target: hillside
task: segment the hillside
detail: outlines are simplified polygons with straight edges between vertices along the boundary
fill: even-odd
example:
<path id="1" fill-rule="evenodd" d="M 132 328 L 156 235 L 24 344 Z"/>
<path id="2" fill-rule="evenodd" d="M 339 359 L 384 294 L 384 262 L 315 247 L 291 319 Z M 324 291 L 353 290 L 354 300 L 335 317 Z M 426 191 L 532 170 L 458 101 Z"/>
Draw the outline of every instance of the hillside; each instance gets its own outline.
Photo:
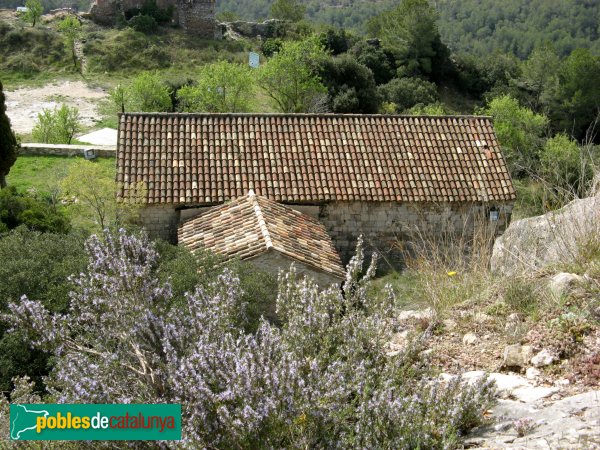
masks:
<path id="1" fill-rule="evenodd" d="M 498 51 L 510 53 L 525 59 L 535 47 L 549 42 L 553 44 L 561 56 L 568 55 L 573 49 L 582 47 L 592 49 L 595 54 L 600 53 L 599 29 L 600 2 L 592 0 L 574 2 L 559 0 L 509 0 L 501 2 L 494 0 L 439 0 L 432 2 L 440 15 L 439 26 L 442 39 L 453 51 L 470 53 L 481 56 Z M 307 18 L 311 21 L 365 32 L 368 20 L 379 13 L 398 4 L 398 0 L 305 0 Z M 262 19 L 269 16 L 271 0 L 221 0 L 217 6 L 219 12 L 229 11 L 246 20 Z"/>

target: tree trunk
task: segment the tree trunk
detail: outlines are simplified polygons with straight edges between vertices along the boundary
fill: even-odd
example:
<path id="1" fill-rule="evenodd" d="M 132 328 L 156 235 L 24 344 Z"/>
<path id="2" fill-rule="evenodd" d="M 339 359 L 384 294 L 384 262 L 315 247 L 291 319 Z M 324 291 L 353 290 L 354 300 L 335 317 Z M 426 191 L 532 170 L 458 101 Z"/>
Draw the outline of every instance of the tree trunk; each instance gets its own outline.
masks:
<path id="1" fill-rule="evenodd" d="M 0 172 L 0 189 L 2 189 L 6 187 L 7 185 L 6 181 L 6 177 L 4 173 L 2 172 Z"/>

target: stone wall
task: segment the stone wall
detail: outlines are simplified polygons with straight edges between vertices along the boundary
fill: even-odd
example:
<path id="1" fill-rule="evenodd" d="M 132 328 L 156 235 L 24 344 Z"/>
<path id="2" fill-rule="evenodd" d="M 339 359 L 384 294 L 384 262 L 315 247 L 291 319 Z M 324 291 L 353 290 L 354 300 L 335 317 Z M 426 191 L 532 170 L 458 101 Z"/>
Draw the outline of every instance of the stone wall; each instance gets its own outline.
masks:
<path id="1" fill-rule="evenodd" d="M 378 202 L 336 202 L 323 205 L 318 218 L 326 227 L 345 265 L 354 253 L 358 237 L 362 234 L 364 238 L 366 251 L 368 257 L 374 251 L 381 254 L 383 266 L 399 268 L 403 263 L 405 244 L 412 242 L 420 236 L 430 237 L 437 239 L 460 235 L 465 236 L 472 235 L 475 228 L 474 223 L 481 224 L 492 234 L 500 235 L 507 227 L 512 209 L 512 204 L 483 205 L 479 204 L 441 204 Z M 498 211 L 498 221 L 490 221 L 490 211 L 493 207 Z"/>
<path id="2" fill-rule="evenodd" d="M 184 29 L 193 34 L 206 38 L 213 39 L 217 39 L 221 37 L 221 28 L 218 24 L 215 18 L 215 0 L 157 0 L 157 6 L 161 9 L 167 9 L 173 6 L 173 23 L 179 25 Z M 116 25 L 117 14 L 124 13 L 133 9 L 139 9 L 145 4 L 147 0 L 96 0 L 92 6 L 90 12 L 90 16 L 94 22 L 104 25 Z"/>
<path id="3" fill-rule="evenodd" d="M 182 28 L 191 33 L 209 39 L 216 39 L 220 38 L 221 34 L 220 28 L 215 19 L 215 0 L 178 0 L 176 8 L 177 22 Z"/>
<path id="4" fill-rule="evenodd" d="M 180 213 L 174 206 L 170 206 L 150 206 L 143 208 L 140 212 L 140 223 L 146 230 L 151 238 L 160 238 L 172 243 L 177 243 L 177 228 L 179 221 Z"/>
<path id="5" fill-rule="evenodd" d="M 112 146 L 77 145 L 57 144 L 21 143 L 19 154 L 24 155 L 53 156 L 83 156 L 86 150 L 93 150 L 96 156 L 101 157 L 116 157 L 116 147 Z"/>
<path id="6" fill-rule="evenodd" d="M 300 279 L 306 276 L 313 278 L 318 285 L 322 288 L 328 287 L 332 284 L 340 284 L 342 280 L 328 273 L 316 269 L 290 258 L 275 250 L 272 249 L 254 258 L 247 260 L 260 269 L 277 277 L 280 270 L 288 271 L 293 262 L 296 268 L 297 272 Z"/>

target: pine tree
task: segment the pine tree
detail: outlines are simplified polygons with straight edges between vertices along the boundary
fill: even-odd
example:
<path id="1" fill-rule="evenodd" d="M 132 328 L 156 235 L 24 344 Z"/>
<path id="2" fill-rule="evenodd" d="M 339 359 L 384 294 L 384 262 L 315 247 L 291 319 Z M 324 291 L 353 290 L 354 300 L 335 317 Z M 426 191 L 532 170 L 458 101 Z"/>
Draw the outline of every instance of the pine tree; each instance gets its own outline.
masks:
<path id="1" fill-rule="evenodd" d="M 4 96 L 2 83 L 0 81 L 0 189 L 6 187 L 6 176 L 9 172 L 17 157 L 17 148 L 18 150 L 17 140 L 14 133 L 11 128 L 10 121 L 6 113 L 5 96 Z"/>

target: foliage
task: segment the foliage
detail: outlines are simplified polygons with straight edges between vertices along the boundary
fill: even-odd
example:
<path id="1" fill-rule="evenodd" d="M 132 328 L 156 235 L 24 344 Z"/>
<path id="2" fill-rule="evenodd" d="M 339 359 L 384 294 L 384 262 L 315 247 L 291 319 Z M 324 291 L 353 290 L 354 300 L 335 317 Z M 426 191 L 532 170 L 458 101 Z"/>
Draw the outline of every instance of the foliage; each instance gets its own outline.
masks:
<path id="1" fill-rule="evenodd" d="M 306 9 L 304 5 L 297 0 L 275 0 L 271 7 L 271 16 L 276 19 L 289 21 L 293 22 L 297 22 L 303 19 Z"/>
<path id="2" fill-rule="evenodd" d="M 597 131 L 589 127 L 597 122 L 600 111 L 600 57 L 594 56 L 587 50 L 577 49 L 562 62 L 558 75 L 559 83 L 556 99 L 549 112 L 554 128 L 572 135 L 579 140 L 598 140 Z"/>
<path id="3" fill-rule="evenodd" d="M 280 51 L 263 65 L 259 73 L 258 83 L 272 100 L 275 106 L 280 112 L 291 113 L 305 112 L 309 111 L 316 97 L 326 91 L 315 71 L 327 55 L 316 38 L 310 38 L 303 41 L 295 42 L 289 41 L 283 42 Z"/>
<path id="4" fill-rule="evenodd" d="M 195 85 L 182 87 L 177 93 L 180 110 L 188 112 L 215 112 L 219 113 L 232 112 L 245 112 L 249 111 L 254 89 L 254 76 L 253 69 L 245 65 L 221 61 L 204 66 L 199 70 L 198 79 Z"/>
<path id="5" fill-rule="evenodd" d="M 437 102 L 425 105 L 419 103 L 408 110 L 408 114 L 414 115 L 437 116 L 448 115 L 448 111 L 442 103 Z"/>
<path id="6" fill-rule="evenodd" d="M 16 302 L 24 295 L 39 300 L 52 313 L 63 313 L 68 305 L 68 294 L 71 288 L 68 277 L 85 269 L 84 239 L 79 234 L 59 234 L 30 231 L 23 227 L 18 227 L 0 239 L 0 260 L 4 261 L 0 266 L 0 312 L 6 313 L 8 302 Z M 36 383 L 38 390 L 42 389 L 41 377 L 48 374 L 48 356 L 42 352 L 30 349 L 28 343 L 17 334 L 5 334 L 6 324 L 0 321 L 0 391 L 10 391 L 12 377 L 30 375 Z"/>
<path id="7" fill-rule="evenodd" d="M 415 347 L 396 357 L 386 357 L 384 345 L 392 330 L 390 300 L 374 302 L 365 295 L 375 265 L 371 266 L 361 279 L 362 247 L 350 265 L 342 294 L 336 287 L 322 292 L 309 280 L 297 281 L 293 270 L 281 278 L 277 307 L 283 323 L 281 329 L 263 321 L 255 333 L 247 334 L 238 326 L 245 321 L 239 281 L 226 269 L 209 286 L 188 294 L 184 305 L 175 306 L 170 285 L 159 283 L 153 275 L 158 253 L 146 240 L 120 232 L 117 236 L 92 237 L 86 245 L 90 260 L 87 270 L 76 279 L 69 312 L 54 316 L 40 303 L 24 298 L 10 306 L 12 326 L 27 332 L 34 346 L 52 351 L 57 361 L 48 386 L 59 402 L 111 403 L 138 402 L 148 403 L 163 402 L 182 403 L 183 439 L 189 447 L 240 448 L 339 446 L 369 448 L 440 448 L 457 445 L 458 436 L 479 423 L 494 396 L 490 381 L 484 380 L 471 385 L 461 383 L 459 376 L 448 383 L 418 379 L 427 370 Z"/>
<path id="8" fill-rule="evenodd" d="M 69 221 L 63 213 L 47 202 L 18 192 L 14 186 L 10 186 L 0 191 L 0 232 L 12 229 L 24 224 L 29 229 L 44 232 L 65 233 L 69 231 L 70 227 Z"/>
<path id="9" fill-rule="evenodd" d="M 326 60 L 320 68 L 320 77 L 323 83 L 328 89 L 331 111 L 338 113 L 376 113 L 379 106 L 379 97 L 371 70 L 359 63 L 349 55 L 345 55 Z"/>
<path id="10" fill-rule="evenodd" d="M 437 13 L 427 0 L 404 0 L 396 7 L 389 11 L 386 11 L 376 18 L 374 22 L 377 33 L 387 47 L 394 51 L 397 56 L 400 76 L 433 75 L 441 69 L 446 64 L 444 60 L 447 55 L 440 38 L 437 26 Z"/>
<path id="11" fill-rule="evenodd" d="M 6 113 L 5 95 L 4 95 L 2 82 L 0 80 L 0 189 L 5 188 L 6 186 L 6 176 L 16 161 L 18 152 L 18 145 L 16 137 L 11 127 L 10 120 Z"/>
<path id="12" fill-rule="evenodd" d="M 130 111 L 143 112 L 158 112 L 171 111 L 172 107 L 172 103 L 169 89 L 156 72 L 143 72 L 136 77 L 127 88 L 127 106 Z"/>
<path id="13" fill-rule="evenodd" d="M 0 48 L 2 48 L 2 58 L 0 58 L 0 70 L 4 81 L 26 79 L 42 73 L 50 73 L 65 70 L 71 63 L 69 55 L 65 53 L 64 39 L 59 33 L 47 27 L 23 28 L 0 21 Z"/>
<path id="14" fill-rule="evenodd" d="M 275 53 L 279 52 L 284 42 L 279 38 L 267 38 L 262 42 L 261 46 L 261 50 L 264 55 L 268 58 L 272 57 Z"/>
<path id="15" fill-rule="evenodd" d="M 122 226 L 135 220 L 139 209 L 145 201 L 146 195 L 146 189 L 143 183 L 127 185 L 125 190 L 127 197 L 120 201 L 116 199 L 117 185 L 111 177 L 112 171 L 106 166 L 84 160 L 78 160 L 70 166 L 66 177 L 61 180 L 60 185 L 64 196 L 69 202 L 68 209 L 74 222 L 87 229 L 94 230 L 100 230 Z M 89 180 L 94 180 L 93 184 Z"/>
<path id="16" fill-rule="evenodd" d="M 134 16 L 128 21 L 128 25 L 132 27 L 136 31 L 144 33 L 151 33 L 157 30 L 158 24 L 156 20 L 152 16 L 141 14 L 139 14 Z"/>
<path id="17" fill-rule="evenodd" d="M 38 115 L 37 121 L 32 132 L 33 138 L 38 142 L 54 144 L 70 144 L 76 133 L 80 130 L 79 117 L 79 110 L 75 107 L 70 107 L 63 103 L 60 108 L 52 110 L 45 108 Z"/>
<path id="18" fill-rule="evenodd" d="M 440 14 L 439 28 L 444 41 L 452 48 L 461 53 L 469 53 L 477 57 L 484 57 L 497 51 L 511 53 L 520 58 L 527 58 L 534 49 L 545 43 L 551 44 L 560 56 L 567 56 L 577 47 L 595 48 L 597 53 L 599 40 L 597 26 L 600 9 L 598 2 L 566 2 L 562 0 L 507 0 L 500 2 L 493 0 L 438 0 L 437 7 Z"/>
<path id="19" fill-rule="evenodd" d="M 482 112 L 487 115 L 491 115 L 494 119 L 494 128 L 496 132 L 510 171 L 512 175 L 517 177 L 533 172 L 543 142 L 542 138 L 548 124 L 548 120 L 545 116 L 534 113 L 530 109 L 520 106 L 518 100 L 506 95 L 492 100 Z"/>
<path id="20" fill-rule="evenodd" d="M 320 33 L 319 38 L 320 42 L 325 49 L 327 51 L 334 56 L 346 53 L 352 46 L 356 39 L 343 29 L 337 29 L 330 26 L 328 29 Z"/>
<path id="21" fill-rule="evenodd" d="M 559 206 L 561 206 L 574 198 L 580 198 L 585 196 L 587 187 L 593 176 L 592 166 L 586 159 L 581 147 L 573 140 L 563 134 L 558 134 L 547 140 L 541 154 L 541 175 L 559 199 Z"/>
<path id="22" fill-rule="evenodd" d="M 386 84 L 379 87 L 380 92 L 382 96 L 386 101 L 394 103 L 399 112 L 404 111 L 418 104 L 429 104 L 438 101 L 438 96 L 436 86 L 432 83 L 419 78 L 396 78 Z"/>
<path id="23" fill-rule="evenodd" d="M 86 40 L 83 50 L 88 62 L 88 70 L 94 72 L 102 72 L 127 71 L 128 75 L 133 71 L 145 71 L 166 68 L 176 62 L 180 64 L 187 64 L 190 60 L 187 49 L 184 54 L 186 58 L 179 59 L 178 51 L 189 43 L 180 44 L 176 38 L 170 36 L 150 35 L 135 31 L 129 26 L 120 31 L 113 30 L 109 33 L 90 33 L 86 36 Z M 194 54 L 198 54 L 197 50 L 191 45 Z"/>
<path id="24" fill-rule="evenodd" d="M 356 58 L 357 62 L 369 68 L 373 73 L 374 78 L 377 85 L 384 84 L 388 82 L 395 77 L 396 73 L 395 59 L 391 51 L 383 48 L 377 44 L 372 44 L 366 41 L 358 41 L 350 50 L 350 54 Z"/>
<path id="25" fill-rule="evenodd" d="M 75 41 L 79 38 L 81 31 L 80 32 L 81 24 L 77 18 L 77 16 L 69 15 L 60 22 L 58 26 L 58 30 L 64 35 L 66 47 L 70 50 L 72 56 L 74 67 L 78 66 L 77 65 L 77 57 L 75 49 Z"/>
<path id="26" fill-rule="evenodd" d="M 43 12 L 43 7 L 40 0 L 26 0 L 25 5 L 27 9 L 23 16 L 24 19 L 32 24 L 32 27 L 34 27 L 40 18 Z"/>

